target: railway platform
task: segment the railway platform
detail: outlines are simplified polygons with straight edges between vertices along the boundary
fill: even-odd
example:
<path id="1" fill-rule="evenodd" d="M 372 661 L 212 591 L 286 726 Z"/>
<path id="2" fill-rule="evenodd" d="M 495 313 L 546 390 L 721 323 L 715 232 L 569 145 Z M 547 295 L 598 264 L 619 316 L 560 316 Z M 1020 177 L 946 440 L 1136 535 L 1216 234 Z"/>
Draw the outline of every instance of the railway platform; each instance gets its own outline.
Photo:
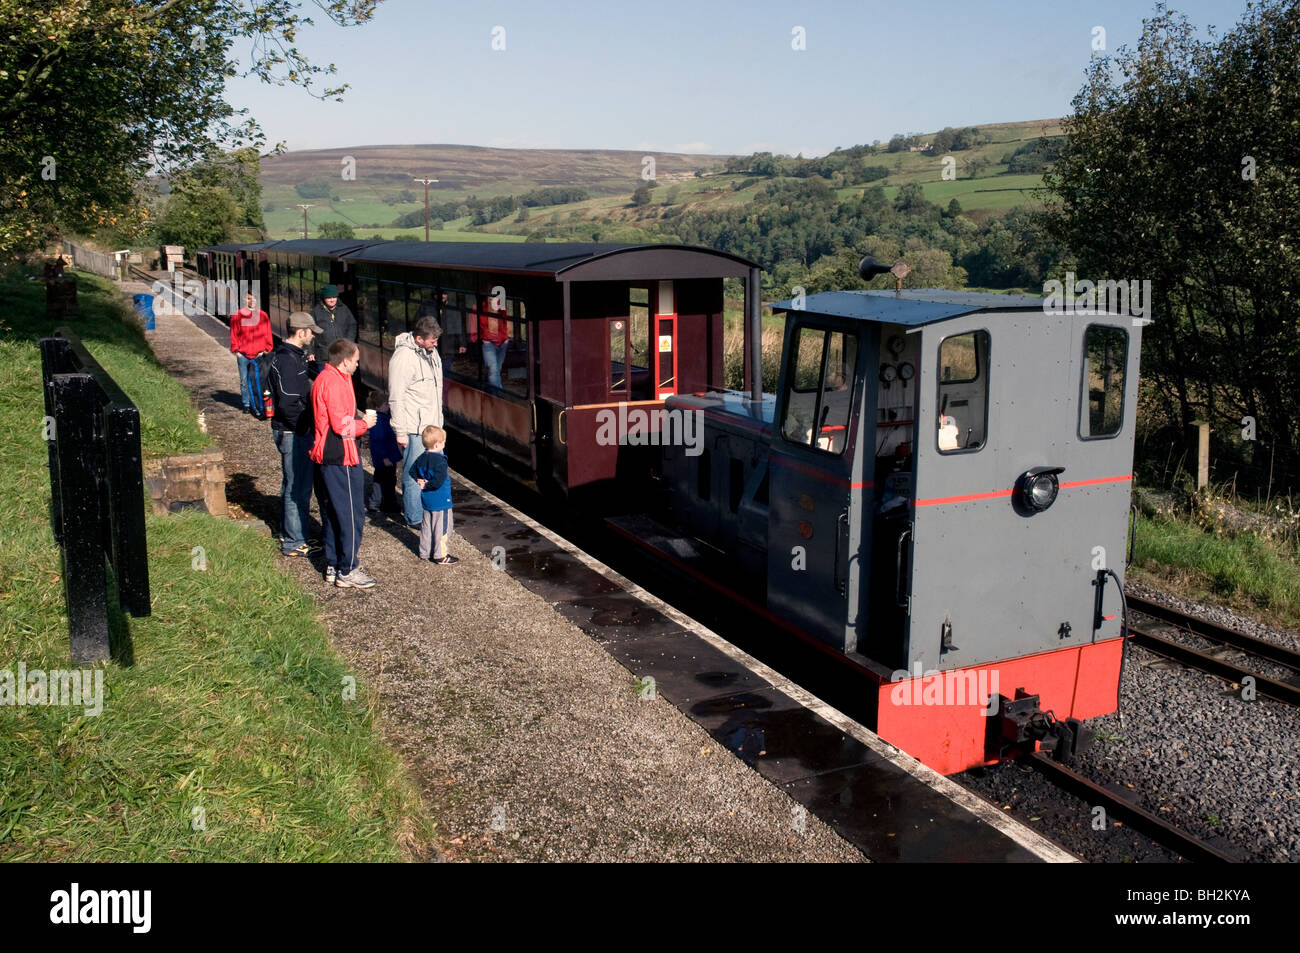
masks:
<path id="1" fill-rule="evenodd" d="M 553 860 L 928 861 L 1070 861 L 1069 854 L 984 801 L 925 767 L 490 494 L 459 477 L 453 489 L 459 564 L 445 568 L 417 559 L 417 537 L 399 523 L 368 519 L 360 561 L 380 583 L 369 592 L 326 586 L 319 567 L 303 559 L 281 560 L 257 571 L 290 571 L 314 597 L 336 650 L 369 684 L 385 739 L 402 754 L 442 834 L 441 850 L 447 859 Z M 191 391 L 225 457 L 230 501 L 273 527 L 278 519 L 279 458 L 265 423 L 240 412 L 236 369 L 223 324 L 210 317 L 162 313 L 150 338 L 160 362 Z M 124 282 L 123 293 L 149 292 L 148 284 Z"/>

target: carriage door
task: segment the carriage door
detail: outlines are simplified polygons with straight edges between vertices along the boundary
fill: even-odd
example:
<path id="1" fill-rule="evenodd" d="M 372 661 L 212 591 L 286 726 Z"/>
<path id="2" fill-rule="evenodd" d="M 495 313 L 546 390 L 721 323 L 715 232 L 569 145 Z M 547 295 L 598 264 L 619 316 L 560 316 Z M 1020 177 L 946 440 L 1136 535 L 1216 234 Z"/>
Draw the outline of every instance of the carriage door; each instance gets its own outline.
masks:
<path id="1" fill-rule="evenodd" d="M 861 427 L 863 394 L 863 354 L 874 352 L 874 327 L 823 323 L 812 317 L 796 321 L 796 312 L 790 314 L 769 457 L 768 607 L 803 632 L 846 652 L 856 650 L 862 603 L 860 596 L 867 569 L 863 564 L 863 489 L 870 503 L 869 477 L 863 478 Z"/>
<path id="2" fill-rule="evenodd" d="M 655 382 L 655 400 L 663 400 L 677 393 L 677 373 L 676 324 L 677 316 L 675 310 L 673 281 L 661 279 L 658 283 L 655 298 L 654 334 L 655 346 L 654 366 Z"/>

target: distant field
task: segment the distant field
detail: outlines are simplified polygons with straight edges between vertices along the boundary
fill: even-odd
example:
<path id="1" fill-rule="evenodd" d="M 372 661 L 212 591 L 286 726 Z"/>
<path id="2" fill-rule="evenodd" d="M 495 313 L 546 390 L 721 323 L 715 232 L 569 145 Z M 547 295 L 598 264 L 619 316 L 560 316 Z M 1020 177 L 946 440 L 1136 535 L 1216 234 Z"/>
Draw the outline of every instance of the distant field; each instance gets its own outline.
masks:
<path id="1" fill-rule="evenodd" d="M 1034 190 L 1042 188 L 1042 177 L 1037 175 L 1012 175 L 1005 173 L 976 179 L 963 179 L 922 183 L 922 193 L 928 201 L 945 206 L 955 197 L 963 209 L 1009 209 L 1013 207 L 1038 204 L 1040 200 L 1035 197 Z M 884 191 L 887 198 L 892 201 L 898 194 L 899 186 L 886 186 Z M 861 192 L 861 189 L 843 189 L 841 193 Z"/>
<path id="2" fill-rule="evenodd" d="M 401 215 L 423 210 L 423 186 L 412 181 L 414 174 L 438 177 L 429 194 L 433 203 L 525 193 L 546 186 L 580 187 L 589 191 L 589 199 L 558 206 L 530 208 L 527 220 L 519 222 L 515 213 L 471 232 L 469 216 L 446 222 L 437 240 L 519 240 L 538 228 L 582 224 L 598 230 L 654 228 L 671 193 L 674 205 L 693 211 L 744 206 L 775 180 L 720 172 L 728 156 L 654 154 L 657 182 L 649 205 L 632 206 L 632 191 L 642 183 L 643 154 L 630 150 L 511 150 L 452 145 L 354 147 L 287 154 L 262 160 L 264 221 L 271 238 L 299 237 L 303 226 L 298 203 L 308 203 L 309 236 L 325 221 L 349 223 L 357 236 L 423 237 L 423 227 L 396 229 L 390 224 Z M 874 183 L 835 189 L 840 200 L 852 199 L 868 187 L 881 186 L 892 201 L 902 184 L 919 183 L 927 200 L 946 206 L 955 197 L 965 210 L 995 215 L 1020 206 L 1037 206 L 1041 175 L 1008 175 L 1006 162 L 1017 147 L 1042 136 L 1062 133 L 1060 119 L 978 126 L 992 141 L 954 154 L 959 179 L 943 181 L 943 157 L 917 152 L 884 153 L 865 158 L 866 164 L 887 167 L 890 175 Z M 330 198 L 302 199 L 293 186 L 310 182 L 330 186 Z M 345 156 L 355 159 L 355 180 L 341 178 Z M 987 162 L 978 179 L 968 178 L 971 162 Z M 415 202 L 394 202 L 405 189 Z"/>

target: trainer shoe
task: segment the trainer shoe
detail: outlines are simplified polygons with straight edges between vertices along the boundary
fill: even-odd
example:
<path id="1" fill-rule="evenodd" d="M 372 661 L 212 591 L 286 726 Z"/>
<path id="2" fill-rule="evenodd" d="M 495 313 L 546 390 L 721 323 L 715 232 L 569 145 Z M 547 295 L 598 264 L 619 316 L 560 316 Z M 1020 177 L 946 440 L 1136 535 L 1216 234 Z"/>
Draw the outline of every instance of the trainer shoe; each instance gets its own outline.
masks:
<path id="1" fill-rule="evenodd" d="M 306 545 L 310 553 L 318 553 L 323 551 L 324 547 L 322 541 L 315 539 L 308 539 Z"/>
<path id="2" fill-rule="evenodd" d="M 324 577 L 326 584 L 335 584 L 337 577 L 337 569 L 333 566 L 328 566 L 325 570 Z"/>
<path id="3" fill-rule="evenodd" d="M 452 565 L 460 562 L 459 558 L 449 554 L 441 558 L 430 559 L 432 562 L 439 565 Z"/>
<path id="4" fill-rule="evenodd" d="M 284 557 L 307 557 L 311 552 L 306 542 L 293 549 L 281 552 Z"/>
<path id="5" fill-rule="evenodd" d="M 336 587 L 344 588 L 349 587 L 364 589 L 373 588 L 376 584 L 376 580 L 365 573 L 361 567 L 357 566 L 352 572 L 345 574 L 338 574 L 335 583 Z"/>

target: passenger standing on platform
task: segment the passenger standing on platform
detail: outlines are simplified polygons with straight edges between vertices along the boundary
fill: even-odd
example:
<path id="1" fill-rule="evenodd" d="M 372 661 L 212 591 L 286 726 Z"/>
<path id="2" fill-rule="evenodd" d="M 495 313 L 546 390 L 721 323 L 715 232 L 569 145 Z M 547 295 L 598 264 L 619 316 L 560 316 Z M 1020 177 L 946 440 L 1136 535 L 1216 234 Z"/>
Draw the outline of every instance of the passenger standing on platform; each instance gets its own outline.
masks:
<path id="1" fill-rule="evenodd" d="M 387 394 L 382 391 L 371 391 L 368 397 L 368 407 L 377 412 L 377 423 L 370 429 L 368 442 L 374 470 L 374 480 L 367 503 L 367 510 L 391 514 L 403 512 L 396 497 L 396 468 L 404 456 L 402 448 L 398 445 L 391 424 L 391 417 Z"/>
<path id="2" fill-rule="evenodd" d="M 246 305 L 230 317 L 230 349 L 237 357 L 242 408 L 245 412 L 252 412 L 254 402 L 263 400 L 262 394 L 251 394 L 248 377 L 249 365 L 261 356 L 270 352 L 274 346 L 268 314 L 258 308 L 255 296 L 251 293 L 246 296 Z"/>
<path id="3" fill-rule="evenodd" d="M 371 588 L 377 583 L 360 567 L 358 557 L 364 523 L 364 481 L 357 441 L 377 419 L 374 411 L 366 411 L 364 418 L 358 416 L 352 378 L 359 364 L 359 351 L 355 342 L 339 339 L 332 344 L 328 353 L 328 363 L 316 378 L 311 392 L 315 437 L 310 457 L 318 466 L 328 493 L 328 513 L 323 513 L 326 578 L 328 582 L 333 568 L 335 585 L 339 587 Z"/>
<path id="4" fill-rule="evenodd" d="M 274 411 L 271 423 L 272 436 L 281 454 L 282 472 L 282 554 L 287 557 L 300 557 L 320 549 L 320 544 L 308 541 L 305 536 L 315 468 L 309 454 L 313 441 L 313 416 L 310 404 L 312 379 L 320 368 L 307 357 L 314 334 L 321 331 L 308 313 L 299 311 L 290 314 L 288 321 L 289 335 L 276 348 L 270 364 L 269 379 Z M 322 524 L 326 516 L 322 507 Z"/>
<path id="5" fill-rule="evenodd" d="M 346 304 L 339 301 L 339 291 L 336 285 L 328 284 L 321 289 L 321 302 L 316 305 L 311 314 L 316 323 L 323 329 L 314 342 L 314 353 L 318 364 L 323 366 L 328 359 L 327 355 L 330 347 L 336 340 L 344 339 L 353 342 L 357 342 L 357 321 Z"/>
<path id="6" fill-rule="evenodd" d="M 442 403 L 443 373 L 441 359 L 436 349 L 442 330 L 436 317 L 428 315 L 418 319 L 413 332 L 405 332 L 396 338 L 388 375 L 389 399 L 392 426 L 397 442 L 405 451 L 402 463 L 402 499 L 405 523 L 414 531 L 419 531 L 423 520 L 423 509 L 418 485 L 409 474 L 410 467 L 423 450 L 420 435 L 427 426 L 443 427 L 443 407 Z"/>
<path id="7" fill-rule="evenodd" d="M 451 487 L 447 461 L 444 451 L 447 434 L 442 428 L 430 425 L 421 432 L 421 441 L 425 450 L 410 467 L 410 474 L 420 488 L 423 513 L 420 533 L 419 556 L 440 565 L 456 564 L 460 559 L 449 554 L 449 540 L 453 527 Z"/>

